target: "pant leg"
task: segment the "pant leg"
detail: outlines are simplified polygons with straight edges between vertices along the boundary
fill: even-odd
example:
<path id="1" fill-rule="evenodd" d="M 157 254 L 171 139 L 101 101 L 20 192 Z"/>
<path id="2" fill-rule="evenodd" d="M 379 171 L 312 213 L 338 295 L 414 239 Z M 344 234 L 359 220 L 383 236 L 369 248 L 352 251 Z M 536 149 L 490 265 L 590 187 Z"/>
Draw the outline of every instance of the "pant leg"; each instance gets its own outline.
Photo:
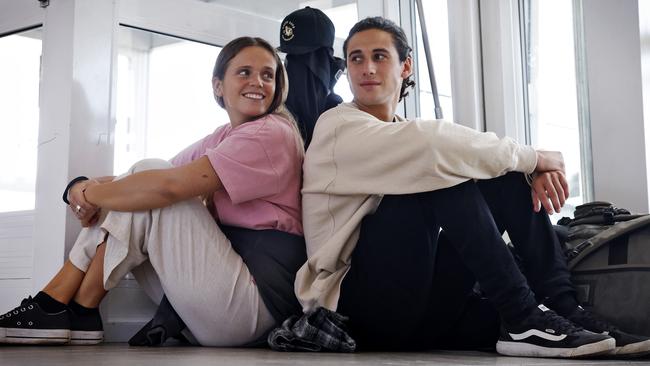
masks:
<path id="1" fill-rule="evenodd" d="M 536 295 L 539 303 L 547 297 L 552 298 L 560 294 L 574 291 L 564 255 L 548 216 L 543 210 L 538 213 L 533 211 L 529 185 L 524 175 L 520 173 L 510 173 L 501 177 L 478 182 L 479 187 L 501 231 L 507 231 L 517 254 L 521 261 L 522 269 L 530 286 Z"/>
<path id="2" fill-rule="evenodd" d="M 430 291 L 433 279 L 437 236 L 439 230 L 423 202 L 423 194 L 385 196 L 374 214 L 369 215 L 362 221 L 359 239 L 351 257 L 351 267 L 343 281 L 337 311 L 350 318 L 348 323 L 351 336 L 356 340 L 359 349 L 404 350 L 418 348 L 418 331 L 429 310 L 430 302 Z"/>
<path id="3" fill-rule="evenodd" d="M 482 289 L 505 321 L 511 323 L 519 322 L 532 308 L 536 307 L 538 303 L 526 280 L 504 242 L 486 202 L 474 181 L 471 180 L 452 187 L 427 193 L 429 206 L 431 211 L 458 253 L 463 262 L 476 278 Z"/>
<path id="4" fill-rule="evenodd" d="M 163 297 L 165 295 L 159 277 L 149 260 L 147 260 L 138 266 L 132 269 L 131 272 L 138 283 L 149 298 L 156 304 L 160 304 Z"/>
<path id="5" fill-rule="evenodd" d="M 456 189 L 441 196 L 449 198 L 438 201 L 432 192 L 398 196 L 385 196 L 376 212 L 362 221 L 360 237 L 351 259 L 351 267 L 343 282 L 338 311 L 349 318 L 350 331 L 361 349 L 396 349 L 403 350 L 453 346 L 470 349 L 481 346 L 492 346 L 498 329 L 498 316 L 493 306 L 485 300 L 473 301 L 471 293 L 476 279 L 460 259 L 456 246 L 445 240 L 438 244 L 437 214 L 443 213 L 453 215 L 463 224 L 468 212 L 460 210 L 463 215 L 445 211 L 445 207 L 460 196 L 472 196 L 473 201 L 480 201 L 480 193 L 473 182 L 465 189 Z M 501 247 L 500 255 L 507 256 L 503 262 L 512 264 L 511 269 L 518 270 L 514 261 L 497 232 L 492 234 Z M 488 250 L 481 251 L 482 245 L 477 245 L 475 252 L 481 252 L 468 261 L 474 263 L 493 256 Z M 497 270 L 497 274 L 508 278 L 499 278 L 496 286 L 508 286 L 509 273 Z M 484 233 L 476 228 L 469 237 L 480 239 Z M 514 312 L 519 312 L 527 306 L 520 302 L 513 305 Z M 453 232 L 467 228 L 447 224 Z M 482 220 L 490 217 L 487 207 L 483 202 L 483 213 L 488 212 Z M 458 202 L 459 207 L 477 208 Z M 524 289 L 530 294 L 524 279 Z M 482 244 L 478 239 L 471 244 Z M 453 221 L 445 216 L 444 222 Z M 441 209 L 431 209 L 439 204 Z M 491 231 L 496 232 L 494 227 L 488 226 Z M 514 292 L 504 292 L 506 297 Z M 529 306 L 536 306 L 534 299 Z M 455 238 L 463 237 L 456 232 Z M 473 252 L 466 249 L 465 254 Z"/>
<path id="6" fill-rule="evenodd" d="M 97 246 L 103 242 L 107 237 L 106 233 L 101 227 L 102 218 L 99 224 L 85 228 L 81 230 L 74 245 L 69 254 L 69 258 L 75 267 L 86 272 L 91 262 L 95 255 Z M 141 264 L 134 267 L 131 271 L 134 277 L 151 300 L 157 304 L 160 302 L 164 294 L 159 278 L 148 259 L 146 259 Z"/>
<path id="7" fill-rule="evenodd" d="M 429 342 L 426 348 L 431 349 L 461 349 L 465 350 L 488 349 L 494 349 L 498 338 L 500 322 L 499 314 L 489 300 L 480 294 L 476 288 L 476 278 L 465 265 L 453 245 L 442 230 L 439 236 L 436 256 L 434 280 L 431 295 L 431 306 L 430 316 L 423 324 L 422 329 L 419 333 Z"/>
<path id="8" fill-rule="evenodd" d="M 275 323 L 261 298 L 252 276 L 241 258 L 233 249 L 230 243 L 200 200 L 192 199 L 163 208 L 139 212 L 109 212 L 100 228 L 108 234 L 104 266 L 104 287 L 109 289 L 116 285 L 123 276 L 148 260 L 158 276 L 163 289 L 169 300 L 195 337 L 202 345 L 221 346 L 239 346 L 254 340 L 269 330 Z M 147 161 L 134 167 L 133 171 L 165 167 L 165 163 Z"/>

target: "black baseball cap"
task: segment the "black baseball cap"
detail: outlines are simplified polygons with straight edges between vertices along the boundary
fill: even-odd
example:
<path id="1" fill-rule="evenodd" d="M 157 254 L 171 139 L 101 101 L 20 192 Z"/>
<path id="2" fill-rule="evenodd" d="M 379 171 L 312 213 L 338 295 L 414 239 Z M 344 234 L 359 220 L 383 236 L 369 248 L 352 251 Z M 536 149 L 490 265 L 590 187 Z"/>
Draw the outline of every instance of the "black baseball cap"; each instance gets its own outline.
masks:
<path id="1" fill-rule="evenodd" d="M 333 47 L 335 35 L 335 29 L 332 22 L 325 13 L 318 9 L 309 7 L 297 10 L 285 17 L 281 24 L 280 35 L 280 51 L 289 54 L 302 54 L 311 52 L 322 47 Z"/>

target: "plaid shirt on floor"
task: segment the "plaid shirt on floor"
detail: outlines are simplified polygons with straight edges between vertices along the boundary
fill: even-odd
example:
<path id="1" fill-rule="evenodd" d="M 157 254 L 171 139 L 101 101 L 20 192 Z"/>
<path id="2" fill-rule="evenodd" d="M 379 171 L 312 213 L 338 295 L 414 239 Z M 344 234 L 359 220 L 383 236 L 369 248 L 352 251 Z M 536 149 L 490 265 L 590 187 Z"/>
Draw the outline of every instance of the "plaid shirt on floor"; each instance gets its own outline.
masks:
<path id="1" fill-rule="evenodd" d="M 337 313 L 321 307 L 311 310 L 301 316 L 293 316 L 284 321 L 281 327 L 274 329 L 268 336 L 268 343 L 273 350 L 280 351 L 308 351 L 317 352 L 321 351 L 344 352 L 353 352 L 356 347 L 356 342 L 347 334 L 346 329 L 345 322 L 347 318 Z"/>

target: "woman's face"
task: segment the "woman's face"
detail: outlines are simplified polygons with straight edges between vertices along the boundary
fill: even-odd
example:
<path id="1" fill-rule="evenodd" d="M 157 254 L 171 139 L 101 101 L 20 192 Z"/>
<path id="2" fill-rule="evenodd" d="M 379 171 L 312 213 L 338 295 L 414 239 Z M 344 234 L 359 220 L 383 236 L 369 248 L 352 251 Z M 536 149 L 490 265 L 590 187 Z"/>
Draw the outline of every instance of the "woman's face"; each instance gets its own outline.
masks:
<path id="1" fill-rule="evenodd" d="M 233 126 L 252 120 L 268 111 L 274 97 L 276 85 L 275 77 L 277 65 L 274 56 L 266 49 L 256 46 L 251 46 L 242 49 L 235 57 L 231 59 L 225 72 L 223 80 L 213 79 L 213 87 L 216 95 L 223 98 L 224 105 Z"/>

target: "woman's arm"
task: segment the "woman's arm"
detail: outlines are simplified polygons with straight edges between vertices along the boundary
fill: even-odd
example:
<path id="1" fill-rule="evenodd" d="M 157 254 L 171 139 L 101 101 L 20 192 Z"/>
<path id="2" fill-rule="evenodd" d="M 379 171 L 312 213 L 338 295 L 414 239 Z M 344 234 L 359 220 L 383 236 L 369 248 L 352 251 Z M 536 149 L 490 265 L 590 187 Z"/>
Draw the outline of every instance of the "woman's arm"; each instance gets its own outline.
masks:
<path id="1" fill-rule="evenodd" d="M 138 211 L 164 207 L 180 201 L 218 190 L 224 187 L 207 157 L 203 156 L 189 164 L 173 168 L 142 171 L 111 182 L 101 183 L 94 181 L 89 181 L 83 193 L 87 202 L 93 205 L 113 211 Z M 72 189 L 79 189 L 78 184 Z"/>

